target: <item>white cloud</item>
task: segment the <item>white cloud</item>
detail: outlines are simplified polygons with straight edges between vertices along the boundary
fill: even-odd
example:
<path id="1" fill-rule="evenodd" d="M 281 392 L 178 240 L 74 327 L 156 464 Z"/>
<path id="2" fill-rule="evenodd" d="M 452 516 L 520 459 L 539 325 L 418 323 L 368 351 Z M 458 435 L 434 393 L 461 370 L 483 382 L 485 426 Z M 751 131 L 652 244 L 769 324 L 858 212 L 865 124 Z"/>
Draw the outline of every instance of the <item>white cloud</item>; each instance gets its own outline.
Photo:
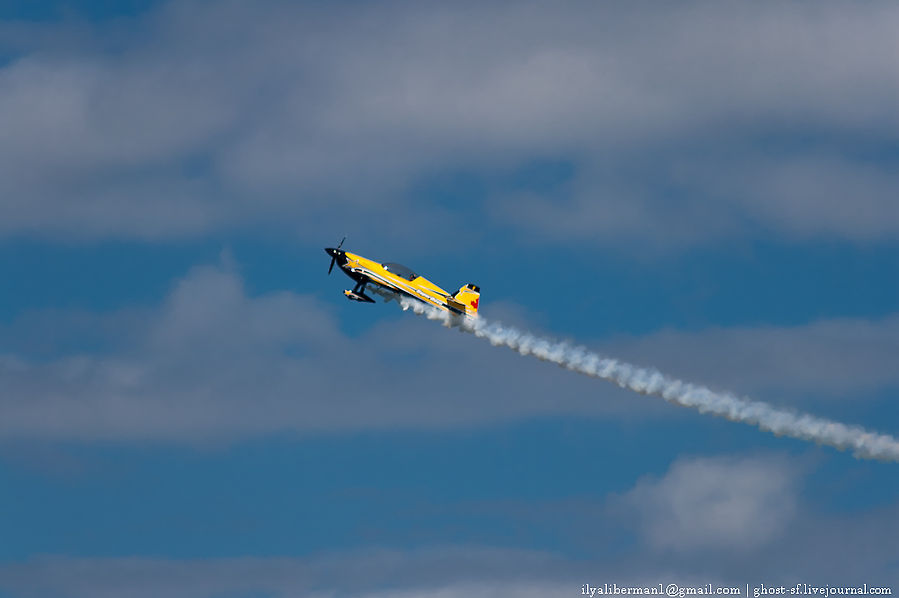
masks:
<path id="1" fill-rule="evenodd" d="M 544 364 L 536 366 L 462 334 L 406 314 L 402 318 L 394 306 L 365 306 L 397 316 L 354 339 L 342 334 L 329 310 L 311 297 L 284 292 L 248 297 L 238 274 L 228 267 L 199 267 L 178 282 L 162 306 L 137 313 L 113 314 L 106 323 L 103 317 L 53 314 L 49 323 L 34 315 L 12 326 L 26 347 L 69 346 L 65 354 L 48 356 L 46 350 L 36 350 L 40 358 L 26 358 L 12 346 L 0 358 L 0 377 L 6 390 L 0 401 L 0 435 L 7 438 L 160 439 L 188 442 L 290 431 L 308 432 L 403 426 L 447 426 L 549 413 L 602 413 L 626 408 L 626 401 L 597 402 L 595 396 L 612 388 L 594 390 L 590 382 Z M 112 345 L 109 350 L 86 351 L 75 341 L 59 338 L 66 326 L 76 336 L 88 328 Z"/>
<path id="2" fill-rule="evenodd" d="M 474 546 L 470 547 L 424 549 L 416 551 L 373 550 L 305 558 L 238 558 L 175 560 L 144 558 L 81 559 L 56 557 L 36 558 L 20 564 L 0 564 L 0 588 L 25 598 L 55 597 L 66 598 L 93 597 L 139 598 L 156 596 L 202 598 L 227 594 L 260 592 L 275 596 L 308 596 L 316 598 L 334 598 L 342 596 L 361 596 L 367 598 L 418 596 L 441 598 L 492 596 L 512 590 L 520 591 L 521 596 L 569 596 L 577 591 L 577 581 L 566 582 L 558 573 L 572 568 L 553 555 L 534 551 L 505 550 Z"/>
<path id="3" fill-rule="evenodd" d="M 342 333 L 330 309 L 311 297 L 288 292 L 248 295 L 237 272 L 231 266 L 203 266 L 179 280 L 161 306 L 103 314 L 57 311 L 28 313 L 6 328 L 0 359 L 0 381 L 6 390 L 0 398 L 0 437 L 8 439 L 152 440 L 186 442 L 240 438 L 280 432 L 310 432 L 410 426 L 446 427 L 551 415 L 654 418 L 686 415 L 663 404 L 490 345 L 472 337 L 398 311 L 393 305 L 360 306 L 387 318 L 355 338 Z M 752 396 L 766 400 L 771 392 L 780 400 L 809 393 L 842 396 L 894 387 L 898 382 L 894 366 L 896 316 L 880 321 L 826 321 L 795 328 L 713 330 L 699 333 L 662 332 L 644 337 L 607 340 L 603 344 L 608 354 L 655 366 L 691 381 L 716 383 L 738 392 L 763 391 Z"/>
<path id="4" fill-rule="evenodd" d="M 740 7 L 664 5 L 645 12 L 627 4 L 458 4 L 442 6 L 397 2 L 348 10 L 276 2 L 244 3 L 178 2 L 104 30 L 64 25 L 0 30 L 0 37 L 21 55 L 0 70 L 0 234 L 160 238 L 262 224 L 311 231 L 339 206 L 354 206 L 345 227 L 361 227 L 386 209 L 407 206 L 401 192 L 427 176 L 469 169 L 491 177 L 545 158 L 570 160 L 578 167 L 571 193 L 501 201 L 488 213 L 525 231 L 617 243 L 643 241 L 665 245 L 693 243 L 744 232 L 747 217 L 783 235 L 836 236 L 861 241 L 893 238 L 899 222 L 889 191 L 896 185 L 889 165 L 842 154 L 821 158 L 821 149 L 793 147 L 774 160 L 759 139 L 794 132 L 809 138 L 853 139 L 876 144 L 896 134 L 895 28 L 899 12 L 891 2 L 850 8 L 838 3 L 763 3 Z M 438 229 L 444 213 L 418 207 L 386 224 L 407 231 L 410 221 Z"/>
<path id="5" fill-rule="evenodd" d="M 895 223 L 899 221 L 899 204 L 895 201 L 893 191 L 899 181 L 895 168 L 879 164 L 875 159 L 846 156 L 832 151 L 826 153 L 810 150 L 800 154 L 774 157 L 756 154 L 707 159 L 704 163 L 692 163 L 677 167 L 673 177 L 693 195 L 736 206 L 741 214 L 783 233 L 804 238 L 819 235 L 835 235 L 858 241 L 869 239 L 890 239 L 896 235 Z"/>
<path id="6" fill-rule="evenodd" d="M 682 552 L 634 550 L 629 542 L 611 546 L 599 558 L 569 557 L 549 552 L 495 548 L 486 546 L 422 547 L 410 550 L 368 548 L 295 557 L 253 557 L 169 559 L 158 557 L 84 558 L 65 556 L 34 556 L 24 560 L 0 562 L 0 590 L 18 598 L 138 598 L 162 596 L 200 598 L 261 593 L 278 597 L 310 596 L 315 598 L 413 596 L 444 598 L 511 595 L 524 596 L 577 596 L 583 583 L 630 585 L 679 583 L 685 585 L 791 584 L 810 579 L 823 584 L 889 583 L 895 576 L 894 539 L 899 521 L 894 506 L 861 514 L 824 515 L 804 509 L 787 533 L 768 543 L 736 547 L 726 543 L 725 531 L 751 538 L 760 534 L 727 523 L 715 528 L 704 520 L 697 521 L 698 532 L 718 542 Z M 689 459 L 675 464 L 662 480 L 639 483 L 625 498 L 640 508 L 657 508 L 665 489 L 682 492 L 686 483 L 708 488 L 708 472 L 717 481 L 738 482 L 738 487 L 754 496 L 765 493 L 741 485 L 754 478 L 753 468 L 766 461 L 779 484 L 784 465 L 766 459 Z M 717 497 L 699 496 L 712 517 L 726 510 L 745 523 L 747 511 Z M 595 522 L 570 515 L 578 536 L 605 547 L 610 538 L 593 533 Z M 763 534 L 784 510 L 776 503 L 764 512 L 754 512 Z M 725 473 L 719 466 L 730 463 L 738 470 Z M 687 505 L 692 522 L 699 507 Z M 647 492 L 653 496 L 651 505 L 646 505 Z M 669 527 L 677 523 L 657 522 Z"/>
<path id="7" fill-rule="evenodd" d="M 770 458 L 700 458 L 677 460 L 661 479 L 645 478 L 620 499 L 624 507 L 635 512 L 645 539 L 649 545 L 657 549 L 679 552 L 723 549 L 728 551 L 749 552 L 767 544 L 783 535 L 794 516 L 797 505 L 797 472 L 793 465 Z"/>

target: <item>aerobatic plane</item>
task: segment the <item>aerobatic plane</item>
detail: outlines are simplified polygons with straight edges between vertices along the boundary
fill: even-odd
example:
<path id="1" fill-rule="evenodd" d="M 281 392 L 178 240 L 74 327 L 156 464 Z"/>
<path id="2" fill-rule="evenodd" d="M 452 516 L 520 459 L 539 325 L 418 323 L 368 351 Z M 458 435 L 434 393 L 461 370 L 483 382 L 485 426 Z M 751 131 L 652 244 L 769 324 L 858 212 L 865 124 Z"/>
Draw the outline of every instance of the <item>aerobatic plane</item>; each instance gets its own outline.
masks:
<path id="1" fill-rule="evenodd" d="M 463 286 L 453 295 L 406 267 L 396 263 L 379 263 L 359 255 L 341 250 L 345 237 L 336 248 L 325 248 L 325 252 L 332 257 L 328 272 L 329 276 L 336 262 L 346 275 L 355 281 L 353 290 L 345 290 L 344 294 L 348 299 L 356 301 L 374 303 L 373 299 L 366 294 L 366 290 L 390 300 L 406 296 L 450 313 L 471 318 L 477 317 L 480 292 L 478 285 L 468 284 Z"/>

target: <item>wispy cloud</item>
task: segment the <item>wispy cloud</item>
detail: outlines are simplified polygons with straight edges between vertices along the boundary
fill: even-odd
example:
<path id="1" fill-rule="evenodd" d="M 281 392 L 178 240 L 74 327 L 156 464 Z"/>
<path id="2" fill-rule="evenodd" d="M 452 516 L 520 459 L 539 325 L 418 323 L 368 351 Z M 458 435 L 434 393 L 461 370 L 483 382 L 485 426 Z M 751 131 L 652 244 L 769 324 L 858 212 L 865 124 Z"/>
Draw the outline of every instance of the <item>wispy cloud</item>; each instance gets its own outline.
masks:
<path id="1" fill-rule="evenodd" d="M 479 349 L 412 319 L 385 322 L 356 339 L 342 333 L 329 309 L 311 297 L 287 292 L 248 297 L 238 273 L 226 266 L 197 267 L 178 283 L 161 307 L 136 314 L 114 314 L 111 350 L 86 351 L 78 347 L 61 355 L 32 357 L 13 351 L 0 357 L 0 374 L 8 390 L 0 404 L 3 414 L 0 434 L 8 438 L 159 439 L 187 441 L 263 434 L 280 431 L 313 431 L 424 425 L 437 427 L 563 410 L 602 410 L 595 402 L 574 398 L 549 401 L 557 382 L 557 371 L 539 372 L 520 366 L 506 370 L 504 360 L 487 362 Z M 531 388 L 511 404 L 500 394 L 486 391 L 511 378 L 514 388 Z M 463 370 L 471 383 L 484 393 L 459 393 L 455 385 L 436 382 L 454 379 Z M 42 318 L 29 318 L 35 334 L 48 334 L 54 346 L 61 346 L 58 329 L 48 330 Z M 54 317 L 57 324 L 70 326 L 74 335 L 84 328 L 83 318 Z M 26 346 L 43 344 L 16 323 Z"/>
<path id="2" fill-rule="evenodd" d="M 354 206 L 346 226 L 360 227 L 388 207 L 416 207 L 402 192 L 431 175 L 467 171 L 491 178 L 545 158 L 569 160 L 576 166 L 575 180 L 563 190 L 523 198 L 500 187 L 490 199 L 492 216 L 525 232 L 597 242 L 684 245 L 752 232 L 746 221 L 785 235 L 842 237 L 858 241 L 891 239 L 896 232 L 893 157 L 876 149 L 896 131 L 893 33 L 899 13 L 890 2 L 850 8 L 838 3 L 757 4 L 733 10 L 710 4 L 638 10 L 624 3 L 572 7 L 510 4 L 436 6 L 397 2 L 349 10 L 277 2 L 229 3 L 180 2 L 160 6 L 138 18 L 90 27 L 66 24 L 3 27 L 0 39 L 19 53 L 0 70 L 0 182 L 0 235 L 166 238 L 259 224 L 307 230 L 334 206 Z M 386 226 L 434 222 L 448 212 L 418 207 Z M 780 143 L 786 129 L 809 141 Z M 860 144 L 866 152 L 832 150 Z"/>
<path id="3" fill-rule="evenodd" d="M 309 596 L 314 598 L 412 596 L 443 598 L 493 596 L 499 591 L 515 591 L 520 596 L 571 596 L 577 589 L 579 578 L 570 573 L 572 566 L 556 556 L 546 553 L 473 546 L 422 549 L 416 551 L 370 550 L 303 558 L 240 558 L 175 560 L 148 558 L 81 559 L 60 557 L 37 558 L 21 564 L 0 564 L 0 590 L 10 591 L 18 598 L 40 598 L 52 596 L 62 598 L 103 597 L 139 598 L 160 596 L 202 598 L 226 594 L 262 592 L 274 596 Z"/>
<path id="4" fill-rule="evenodd" d="M 685 585 L 761 583 L 795 583 L 811 576 L 818 583 L 855 584 L 869 578 L 888 585 L 896 571 L 892 542 L 899 523 L 894 505 L 862 513 L 818 514 L 803 494 L 808 467 L 784 456 L 768 456 L 680 457 L 661 476 L 646 476 L 624 493 L 594 500 L 599 507 L 581 511 L 567 503 L 529 501 L 530 511 L 518 514 L 517 525 L 529 525 L 552 514 L 565 523 L 572 540 L 603 547 L 603 558 L 587 559 L 558 553 L 474 545 L 422 546 L 407 549 L 365 548 L 304 556 L 167 559 L 156 557 L 90 558 L 44 556 L 0 564 L 0 589 L 18 598 L 145 597 L 162 596 L 198 598 L 259 593 L 276 596 L 340 597 L 428 596 L 432 597 L 491 596 L 512 592 L 524 596 L 576 596 L 583 583 L 653 584 L 674 582 Z M 607 531 L 615 525 L 627 530 L 626 541 Z M 498 504 L 504 514 L 514 511 L 514 505 Z"/>
<path id="5" fill-rule="evenodd" d="M 777 539 L 788 531 L 788 525 L 796 514 L 800 476 L 794 465 L 776 458 L 705 458 L 683 459 L 676 461 L 662 478 L 643 478 L 633 489 L 621 497 L 619 507 L 635 516 L 646 541 L 652 548 L 678 552 L 710 551 L 719 549 L 750 552 Z"/>
<path id="6" fill-rule="evenodd" d="M 237 271 L 228 265 L 196 267 L 176 284 L 161 306 L 103 314 L 58 311 L 25 315 L 7 328 L 0 366 L 0 378 L 6 391 L 0 401 L 0 437 L 26 439 L 47 438 L 194 441 L 215 438 L 237 438 L 283 431 L 302 432 L 412 426 L 442 427 L 501 421 L 537 415 L 582 415 L 604 417 L 638 413 L 647 418 L 675 413 L 626 393 L 567 373 L 548 364 L 534 365 L 463 335 L 403 315 L 391 305 L 368 307 L 387 319 L 356 338 L 343 333 L 329 308 L 312 297 L 284 291 L 256 296 L 248 294 Z M 606 342 L 601 349 L 669 367 L 677 374 L 695 374 L 692 380 L 734 383 L 736 391 L 770 388 L 781 399 L 834 387 L 844 394 L 890 388 L 897 383 L 891 360 L 895 317 L 880 321 L 851 320 L 814 323 L 804 327 L 755 330 L 734 329 L 685 334 L 670 332 Z M 726 347 L 742 364 L 737 370 L 721 363 L 721 347 Z M 475 393 L 460 393 L 453 383 L 461 371 Z M 783 365 L 769 346 L 783 346 L 792 366 Z M 850 344 L 857 358 L 839 358 Z"/>

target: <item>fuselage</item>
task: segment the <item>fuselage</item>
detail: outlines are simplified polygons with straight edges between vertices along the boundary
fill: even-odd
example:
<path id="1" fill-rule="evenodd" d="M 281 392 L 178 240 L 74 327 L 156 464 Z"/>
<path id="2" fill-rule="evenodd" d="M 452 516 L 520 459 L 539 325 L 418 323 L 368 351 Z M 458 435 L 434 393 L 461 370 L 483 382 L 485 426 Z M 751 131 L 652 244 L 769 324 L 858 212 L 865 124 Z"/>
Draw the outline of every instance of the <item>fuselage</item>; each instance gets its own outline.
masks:
<path id="1" fill-rule="evenodd" d="M 428 304 L 439 309 L 463 315 L 476 316 L 477 304 L 470 307 L 456 302 L 452 294 L 425 278 L 398 264 L 376 262 L 360 255 L 333 248 L 324 249 L 334 260 L 344 273 L 357 283 L 357 289 L 364 289 L 365 285 L 375 285 L 374 290 L 380 294 L 388 293 L 404 295 Z"/>

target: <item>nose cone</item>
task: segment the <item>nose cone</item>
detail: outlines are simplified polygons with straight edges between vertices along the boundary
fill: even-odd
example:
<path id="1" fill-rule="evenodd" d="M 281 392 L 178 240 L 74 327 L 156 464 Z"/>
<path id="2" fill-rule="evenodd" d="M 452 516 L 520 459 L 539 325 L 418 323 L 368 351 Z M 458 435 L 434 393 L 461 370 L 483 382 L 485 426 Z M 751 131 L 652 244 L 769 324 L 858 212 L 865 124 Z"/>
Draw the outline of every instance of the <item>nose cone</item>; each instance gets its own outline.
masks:
<path id="1" fill-rule="evenodd" d="M 343 267 L 348 262 L 345 252 L 337 248 L 324 248 L 324 250 L 331 258 L 331 263 L 329 267 L 329 274 L 336 263 L 339 267 Z"/>

